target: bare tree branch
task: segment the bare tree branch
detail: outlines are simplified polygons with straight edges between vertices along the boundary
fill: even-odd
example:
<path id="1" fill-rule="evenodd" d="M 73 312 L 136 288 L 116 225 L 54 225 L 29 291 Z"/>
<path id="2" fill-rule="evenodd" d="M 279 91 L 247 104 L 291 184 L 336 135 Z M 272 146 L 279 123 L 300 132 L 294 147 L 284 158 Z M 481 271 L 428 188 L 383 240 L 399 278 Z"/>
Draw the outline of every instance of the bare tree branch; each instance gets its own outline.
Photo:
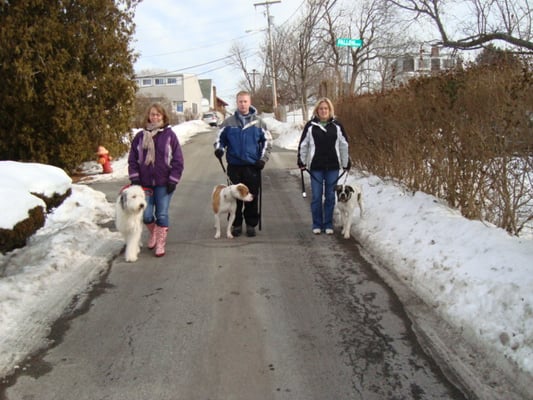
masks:
<path id="1" fill-rule="evenodd" d="M 231 45 L 230 51 L 230 63 L 241 71 L 248 90 L 253 91 L 254 87 L 253 80 L 253 76 L 249 73 L 246 61 L 246 54 L 247 52 L 243 45 L 236 42 Z"/>
<path id="2" fill-rule="evenodd" d="M 427 17 L 439 32 L 440 40 L 436 43 L 448 47 L 462 50 L 479 48 L 494 41 L 501 41 L 513 46 L 520 50 L 533 51 L 533 38 L 531 29 L 533 17 L 532 9 L 529 0 L 471 0 L 459 2 L 454 2 L 442 0 L 385 0 L 388 4 L 413 14 L 415 18 Z M 475 31 L 462 30 L 463 32 L 457 32 L 455 27 L 443 18 L 444 13 L 448 15 L 453 15 L 458 18 L 464 14 L 463 21 L 466 27 L 476 27 Z M 452 38 L 451 31 L 459 38 Z M 464 37 L 459 37 L 461 33 Z"/>

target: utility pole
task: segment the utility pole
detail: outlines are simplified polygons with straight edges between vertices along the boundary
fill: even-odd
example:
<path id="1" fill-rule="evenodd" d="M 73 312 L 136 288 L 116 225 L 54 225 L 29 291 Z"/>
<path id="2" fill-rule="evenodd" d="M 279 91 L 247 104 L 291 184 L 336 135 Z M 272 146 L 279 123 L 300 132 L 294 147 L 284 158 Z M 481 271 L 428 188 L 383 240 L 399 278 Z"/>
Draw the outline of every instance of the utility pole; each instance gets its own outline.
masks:
<path id="1" fill-rule="evenodd" d="M 274 53 L 272 37 L 271 26 L 271 18 L 269 10 L 269 5 L 277 3 L 281 3 L 281 0 L 275 0 L 271 1 L 267 1 L 262 3 L 255 3 L 254 5 L 255 7 L 260 6 L 266 6 L 266 12 L 268 25 L 268 32 L 269 44 L 270 56 L 271 68 L 272 80 L 271 84 L 272 88 L 273 104 L 273 111 L 275 112 L 277 108 L 277 97 L 276 80 L 276 76 L 274 58 Z"/>

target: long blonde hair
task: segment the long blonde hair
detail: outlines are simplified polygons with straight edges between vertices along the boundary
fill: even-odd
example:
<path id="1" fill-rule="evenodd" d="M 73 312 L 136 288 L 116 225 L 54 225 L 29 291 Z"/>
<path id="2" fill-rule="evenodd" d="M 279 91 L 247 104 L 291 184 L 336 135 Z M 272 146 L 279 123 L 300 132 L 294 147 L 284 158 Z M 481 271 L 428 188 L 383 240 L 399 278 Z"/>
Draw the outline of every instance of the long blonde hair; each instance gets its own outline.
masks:
<path id="1" fill-rule="evenodd" d="M 326 103 L 328 105 L 329 111 L 329 118 L 334 118 L 334 108 L 333 104 L 330 99 L 326 97 L 321 97 L 317 102 L 313 110 L 313 116 L 318 117 L 319 117 L 318 113 L 318 109 L 319 107 L 322 103 Z"/>

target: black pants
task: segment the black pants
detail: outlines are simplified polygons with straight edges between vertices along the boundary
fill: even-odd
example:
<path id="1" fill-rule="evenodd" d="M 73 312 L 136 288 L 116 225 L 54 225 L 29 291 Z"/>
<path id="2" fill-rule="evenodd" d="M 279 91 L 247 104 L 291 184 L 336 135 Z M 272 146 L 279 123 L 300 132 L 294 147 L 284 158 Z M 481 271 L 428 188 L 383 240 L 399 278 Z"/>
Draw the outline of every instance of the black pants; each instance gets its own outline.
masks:
<path id="1" fill-rule="evenodd" d="M 254 227 L 258 225 L 260 216 L 258 207 L 259 203 L 259 191 L 261 183 L 261 170 L 256 168 L 255 166 L 248 166 L 228 165 L 227 170 L 228 176 L 232 184 L 242 183 L 246 185 L 253 196 L 253 202 L 243 202 L 237 199 L 237 206 L 235 219 L 233 225 L 237 227 L 241 226 L 244 218 L 245 224 Z"/>

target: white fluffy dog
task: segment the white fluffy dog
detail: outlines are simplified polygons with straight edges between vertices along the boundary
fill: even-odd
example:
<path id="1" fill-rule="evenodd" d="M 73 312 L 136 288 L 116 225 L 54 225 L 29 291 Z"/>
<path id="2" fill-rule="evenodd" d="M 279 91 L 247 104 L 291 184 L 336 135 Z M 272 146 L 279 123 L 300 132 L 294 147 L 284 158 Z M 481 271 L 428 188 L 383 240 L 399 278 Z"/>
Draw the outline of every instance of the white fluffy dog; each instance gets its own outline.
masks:
<path id="1" fill-rule="evenodd" d="M 143 188 L 137 185 L 132 185 L 122 190 L 117 198 L 115 206 L 115 223 L 117 230 L 121 233 L 124 238 L 126 243 L 125 256 L 125 261 L 130 262 L 136 261 L 141 247 L 142 221 L 143 212 L 146 206 L 145 194 Z"/>
<path id="2" fill-rule="evenodd" d="M 212 203 L 215 220 L 215 227 L 216 231 L 215 235 L 215 239 L 219 239 L 221 234 L 220 219 L 220 214 L 229 213 L 229 216 L 226 234 L 227 238 L 234 238 L 230 230 L 235 219 L 236 205 L 237 199 L 245 202 L 249 202 L 253 200 L 253 196 L 246 185 L 239 183 L 239 184 L 227 186 L 222 184 L 215 186 L 212 195 Z"/>
<path id="3" fill-rule="evenodd" d="M 349 239 L 350 236 L 353 214 L 356 208 L 359 207 L 360 217 L 363 215 L 363 208 L 362 189 L 357 185 L 352 186 L 348 185 L 336 185 L 334 189 L 335 189 L 337 200 L 336 207 L 340 214 L 340 218 L 342 226 L 342 234 L 345 239 Z"/>

